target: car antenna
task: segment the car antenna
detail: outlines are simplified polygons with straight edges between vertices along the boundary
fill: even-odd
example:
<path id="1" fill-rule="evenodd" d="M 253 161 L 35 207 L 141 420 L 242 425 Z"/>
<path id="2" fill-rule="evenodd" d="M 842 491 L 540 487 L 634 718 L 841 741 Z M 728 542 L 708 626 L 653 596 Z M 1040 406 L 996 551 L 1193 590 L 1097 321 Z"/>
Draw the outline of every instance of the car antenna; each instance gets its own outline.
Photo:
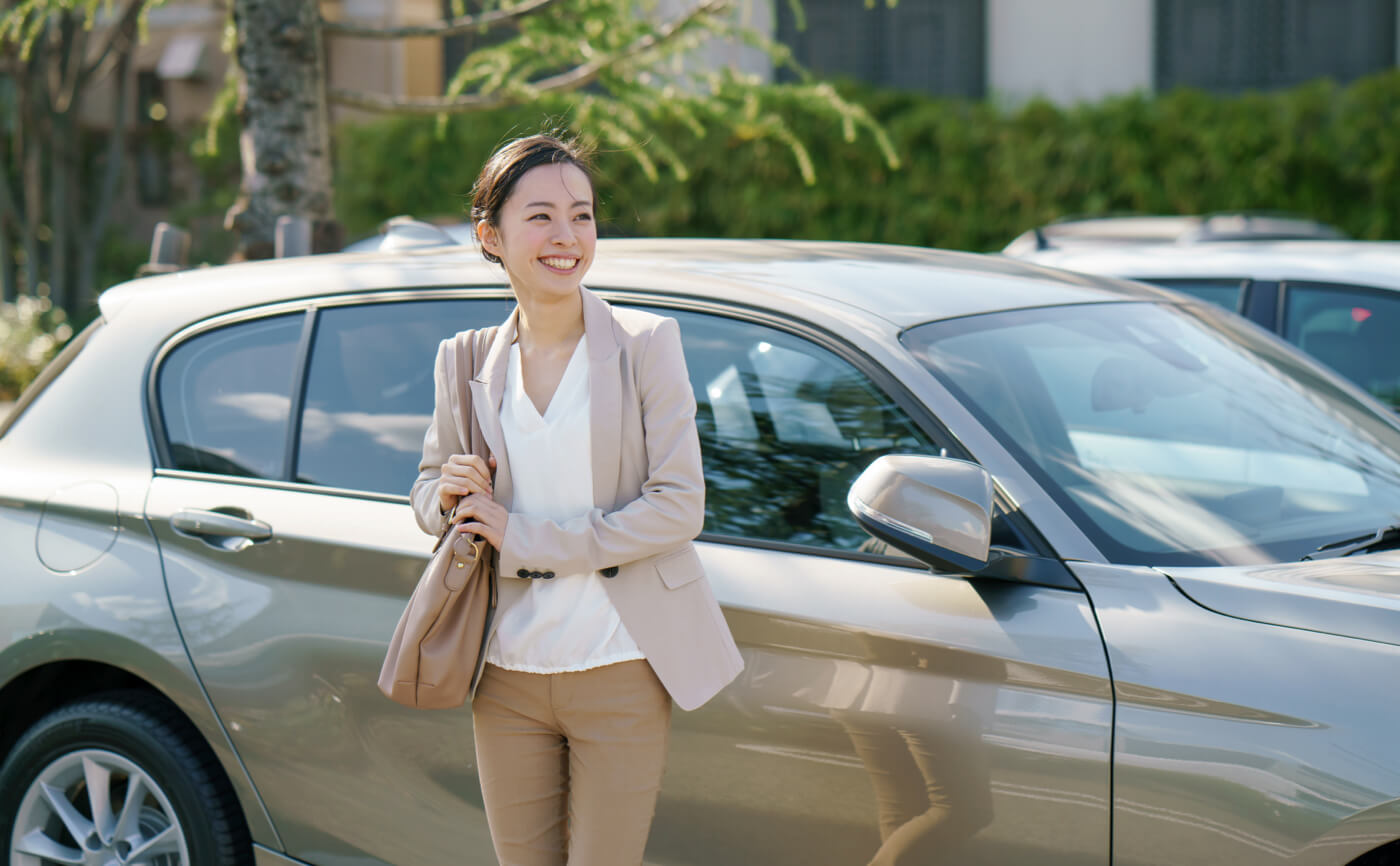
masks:
<path id="1" fill-rule="evenodd" d="M 1033 230 L 1036 243 L 1036 251 L 1049 250 L 1052 246 L 1042 228 L 1036 226 Z"/>

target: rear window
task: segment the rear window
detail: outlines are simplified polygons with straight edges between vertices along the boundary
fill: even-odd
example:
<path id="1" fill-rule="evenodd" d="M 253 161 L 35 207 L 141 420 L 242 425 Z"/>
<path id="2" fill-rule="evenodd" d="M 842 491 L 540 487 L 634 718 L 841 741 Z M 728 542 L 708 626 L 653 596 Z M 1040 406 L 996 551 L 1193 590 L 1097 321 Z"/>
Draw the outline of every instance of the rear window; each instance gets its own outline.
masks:
<path id="1" fill-rule="evenodd" d="M 265 479 L 283 478 L 298 353 L 306 314 L 294 313 L 239 323 L 200 334 L 177 347 L 163 362 L 158 381 L 161 412 L 173 468 L 193 471 Z"/>

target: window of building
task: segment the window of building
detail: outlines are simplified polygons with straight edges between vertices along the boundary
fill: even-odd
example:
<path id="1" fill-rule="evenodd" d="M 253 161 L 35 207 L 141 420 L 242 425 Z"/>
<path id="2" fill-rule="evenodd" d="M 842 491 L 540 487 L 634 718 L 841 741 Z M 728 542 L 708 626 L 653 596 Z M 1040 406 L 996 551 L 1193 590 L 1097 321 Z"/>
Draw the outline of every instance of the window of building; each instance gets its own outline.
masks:
<path id="1" fill-rule="evenodd" d="M 881 2 L 871 6 L 850 0 L 802 0 L 806 28 L 799 29 L 799 19 L 789 3 L 778 0 L 777 39 L 791 48 L 798 62 L 824 77 L 849 78 L 877 85 L 950 96 L 981 98 L 986 93 L 986 0 L 922 0 L 891 5 Z"/>
<path id="2" fill-rule="evenodd" d="M 501 44 L 515 35 L 516 31 L 509 25 L 503 25 L 481 31 L 475 31 L 447 37 L 442 40 L 442 80 L 444 87 L 453 80 L 465 59 L 473 52 L 479 49 Z M 466 14 L 473 15 L 499 8 L 497 3 L 478 0 L 465 0 L 463 6 Z M 442 0 L 441 5 L 443 20 L 450 20 L 455 17 L 452 0 Z"/>
<path id="3" fill-rule="evenodd" d="M 1394 0 L 1158 0 L 1156 7 L 1156 81 L 1159 91 L 1184 85 L 1222 92 L 1285 87 L 1326 76 L 1343 83 L 1396 64 L 1396 5 Z"/>

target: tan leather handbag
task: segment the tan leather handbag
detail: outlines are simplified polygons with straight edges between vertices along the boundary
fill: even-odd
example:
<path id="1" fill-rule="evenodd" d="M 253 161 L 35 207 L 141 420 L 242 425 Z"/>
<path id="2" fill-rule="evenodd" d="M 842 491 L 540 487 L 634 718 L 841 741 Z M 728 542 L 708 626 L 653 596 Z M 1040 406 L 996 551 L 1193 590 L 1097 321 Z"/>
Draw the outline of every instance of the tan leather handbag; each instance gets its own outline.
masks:
<path id="1" fill-rule="evenodd" d="M 485 643 L 498 599 L 493 549 L 479 536 L 457 532 L 455 519 L 449 519 L 394 631 L 378 679 L 378 687 L 389 698 L 408 707 L 420 709 L 447 709 L 461 706 L 473 693 L 485 659 Z M 490 457 L 472 410 L 468 384 L 487 354 L 495 328 L 458 336 L 455 348 L 460 411 L 457 421 L 463 443 L 469 443 L 473 454 Z"/>

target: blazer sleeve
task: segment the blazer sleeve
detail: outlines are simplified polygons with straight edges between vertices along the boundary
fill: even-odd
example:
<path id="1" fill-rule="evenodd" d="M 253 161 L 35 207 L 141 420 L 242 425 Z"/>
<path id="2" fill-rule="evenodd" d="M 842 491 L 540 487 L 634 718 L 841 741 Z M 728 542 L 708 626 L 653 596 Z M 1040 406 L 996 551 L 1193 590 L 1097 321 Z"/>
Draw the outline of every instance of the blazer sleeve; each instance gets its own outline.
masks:
<path id="1" fill-rule="evenodd" d="M 649 475 L 642 486 L 641 496 L 611 513 L 597 508 L 561 524 L 541 517 L 511 512 L 499 556 L 499 574 L 513 578 L 520 568 L 552 570 L 564 574 L 594 571 L 669 551 L 696 537 L 704 526 L 705 490 L 699 442 L 695 422 L 696 404 L 683 355 L 679 327 L 674 319 L 662 318 L 646 340 L 639 357 L 633 359 L 642 414 Z"/>
<path id="2" fill-rule="evenodd" d="M 418 475 L 412 486 L 410 496 L 418 524 L 423 531 L 435 537 L 441 533 L 449 518 L 440 511 L 438 491 L 442 466 L 450 455 L 458 452 L 460 441 L 456 425 L 452 396 L 455 376 L 455 365 L 451 364 L 452 338 L 440 343 L 434 369 L 435 395 L 433 416 L 425 434 Z"/>

